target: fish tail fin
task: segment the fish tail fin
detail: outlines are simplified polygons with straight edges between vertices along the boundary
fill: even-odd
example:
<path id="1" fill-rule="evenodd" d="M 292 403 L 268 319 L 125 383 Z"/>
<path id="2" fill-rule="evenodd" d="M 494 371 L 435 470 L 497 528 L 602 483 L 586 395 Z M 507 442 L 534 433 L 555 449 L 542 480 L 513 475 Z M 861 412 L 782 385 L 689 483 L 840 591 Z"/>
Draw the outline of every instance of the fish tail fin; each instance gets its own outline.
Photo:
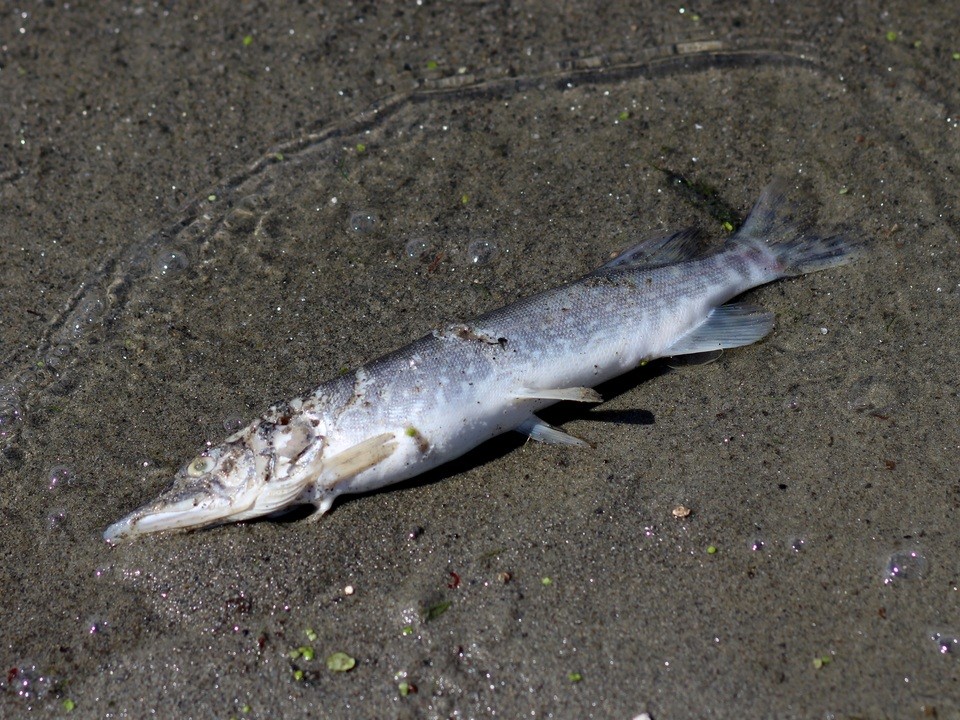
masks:
<path id="1" fill-rule="evenodd" d="M 847 235 L 839 234 L 822 237 L 810 231 L 811 221 L 810 215 L 788 199 L 790 184 L 784 179 L 776 179 L 766 187 L 741 228 L 737 232 L 735 239 L 743 242 L 764 244 L 776 257 L 780 276 L 795 276 L 843 265 L 853 260 L 863 252 L 863 244 Z"/>

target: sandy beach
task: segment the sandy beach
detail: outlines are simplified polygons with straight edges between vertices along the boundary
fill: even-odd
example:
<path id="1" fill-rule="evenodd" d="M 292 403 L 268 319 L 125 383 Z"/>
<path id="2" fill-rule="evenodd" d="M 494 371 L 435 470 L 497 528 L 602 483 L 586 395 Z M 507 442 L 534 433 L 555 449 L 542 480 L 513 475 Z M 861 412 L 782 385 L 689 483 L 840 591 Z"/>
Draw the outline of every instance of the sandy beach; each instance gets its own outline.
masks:
<path id="1" fill-rule="evenodd" d="M 511 4 L 485 3 L 309 4 L 163 3 L 32 4 L 0 13 L 0 459 L 1 717 L 142 718 L 687 718 L 960 718 L 960 537 L 950 519 L 960 504 L 957 356 L 960 302 L 960 40 L 949 4 L 916 5 L 892 3 Z M 541 445 L 508 434 L 423 477 L 374 494 L 342 499 L 317 523 L 301 514 L 108 545 L 104 528 L 168 487 L 176 469 L 268 408 L 431 331 L 581 276 L 634 242 L 695 225 L 721 241 L 775 176 L 793 179 L 818 227 L 862 238 L 870 251 L 855 264 L 754 289 L 744 298 L 777 314 L 770 337 L 702 364 L 656 361 L 600 388 L 604 404 L 550 409 L 544 418 L 594 445 L 588 449 Z"/>

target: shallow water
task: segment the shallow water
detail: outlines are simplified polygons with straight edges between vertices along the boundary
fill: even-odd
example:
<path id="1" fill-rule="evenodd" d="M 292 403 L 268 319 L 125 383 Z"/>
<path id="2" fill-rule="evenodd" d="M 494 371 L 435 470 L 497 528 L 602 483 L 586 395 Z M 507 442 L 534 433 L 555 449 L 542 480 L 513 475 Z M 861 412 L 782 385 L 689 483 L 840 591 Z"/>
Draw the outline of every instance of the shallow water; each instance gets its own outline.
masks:
<path id="1" fill-rule="evenodd" d="M 515 63 L 430 67 L 410 89 L 369 89 L 370 101 L 244 158 L 241 169 L 198 191 L 156 227 L 74 249 L 78 267 L 41 322 L 8 321 L 0 384 L 0 425 L 5 461 L 3 586 L 17 589 L 1 610 L 8 689 L 0 705 L 48 712 L 70 699 L 81 716 L 133 716 L 179 705 L 203 716 L 265 717 L 308 710 L 332 717 L 552 716 L 557 717 L 903 717 L 935 707 L 941 717 L 960 712 L 956 689 L 957 541 L 949 515 L 957 504 L 957 374 L 944 357 L 957 346 L 956 123 L 948 111 L 956 91 L 935 83 L 939 57 L 902 42 L 871 39 L 875 60 L 805 40 L 801 31 L 708 33 L 673 10 L 645 17 L 649 37 L 604 47 L 602 27 L 583 51 L 516 52 Z M 823 226 L 846 228 L 870 241 L 871 254 L 854 266 L 776 284 L 750 295 L 778 315 L 772 338 L 698 367 L 644 369 L 604 389 L 608 402 L 590 411 L 559 409 L 554 419 L 598 446 L 591 453 L 498 439 L 422 482 L 341 503 L 318 523 L 258 522 L 107 547 L 99 538 L 106 525 L 165 488 L 178 465 L 267 407 L 452 320 L 463 319 L 587 272 L 641 237 L 696 224 L 722 238 L 774 174 L 798 178 Z M 323 660 L 338 650 L 358 660 L 353 671 L 331 673 Z M 734 27 L 732 14 L 702 12 L 712 27 Z M 671 513 L 681 503 L 694 511 L 681 520 Z"/>

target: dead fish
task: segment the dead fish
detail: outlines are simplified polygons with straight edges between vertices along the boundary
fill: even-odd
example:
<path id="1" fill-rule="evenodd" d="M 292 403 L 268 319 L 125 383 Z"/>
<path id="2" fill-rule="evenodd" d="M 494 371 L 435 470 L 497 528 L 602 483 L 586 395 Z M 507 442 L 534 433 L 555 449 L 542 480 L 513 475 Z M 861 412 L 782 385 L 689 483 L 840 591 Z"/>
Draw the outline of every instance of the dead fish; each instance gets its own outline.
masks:
<path id="1" fill-rule="evenodd" d="M 205 451 L 179 471 L 169 491 L 105 529 L 107 541 L 165 530 L 196 528 L 273 514 L 298 504 L 313 503 L 319 515 L 329 510 L 337 495 L 365 492 L 410 478 L 459 456 L 494 436 L 513 430 L 543 442 L 582 446 L 586 443 L 539 419 L 535 412 L 558 401 L 601 402 L 593 387 L 658 357 L 683 355 L 750 345 L 770 333 L 774 315 L 749 303 L 727 301 L 752 288 L 782 278 L 843 265 L 856 255 L 860 246 L 843 235 L 810 235 L 792 220 L 783 182 L 774 182 L 765 190 L 742 227 L 725 241 L 709 243 L 694 231 L 683 231 L 634 246 L 581 279 L 521 300 L 461 324 L 451 324 L 341 377 L 324 383 L 308 395 L 272 406 L 265 414 L 218 445 Z"/>

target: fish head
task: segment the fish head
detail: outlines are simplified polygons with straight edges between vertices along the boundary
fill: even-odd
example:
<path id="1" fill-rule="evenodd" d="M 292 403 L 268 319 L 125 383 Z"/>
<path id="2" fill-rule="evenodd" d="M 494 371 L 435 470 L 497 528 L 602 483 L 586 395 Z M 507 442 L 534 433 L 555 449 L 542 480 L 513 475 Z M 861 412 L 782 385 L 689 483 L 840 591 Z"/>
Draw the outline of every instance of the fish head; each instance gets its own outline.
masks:
<path id="1" fill-rule="evenodd" d="M 325 440 L 310 423 L 285 420 L 282 424 L 262 418 L 237 433 L 222 444 L 208 449 L 179 469 L 170 489 L 151 502 L 141 507 L 107 528 L 103 539 L 111 542 L 143 534 L 169 530 L 194 529 L 267 515 L 297 504 L 316 478 L 311 468 L 320 465 Z"/>

